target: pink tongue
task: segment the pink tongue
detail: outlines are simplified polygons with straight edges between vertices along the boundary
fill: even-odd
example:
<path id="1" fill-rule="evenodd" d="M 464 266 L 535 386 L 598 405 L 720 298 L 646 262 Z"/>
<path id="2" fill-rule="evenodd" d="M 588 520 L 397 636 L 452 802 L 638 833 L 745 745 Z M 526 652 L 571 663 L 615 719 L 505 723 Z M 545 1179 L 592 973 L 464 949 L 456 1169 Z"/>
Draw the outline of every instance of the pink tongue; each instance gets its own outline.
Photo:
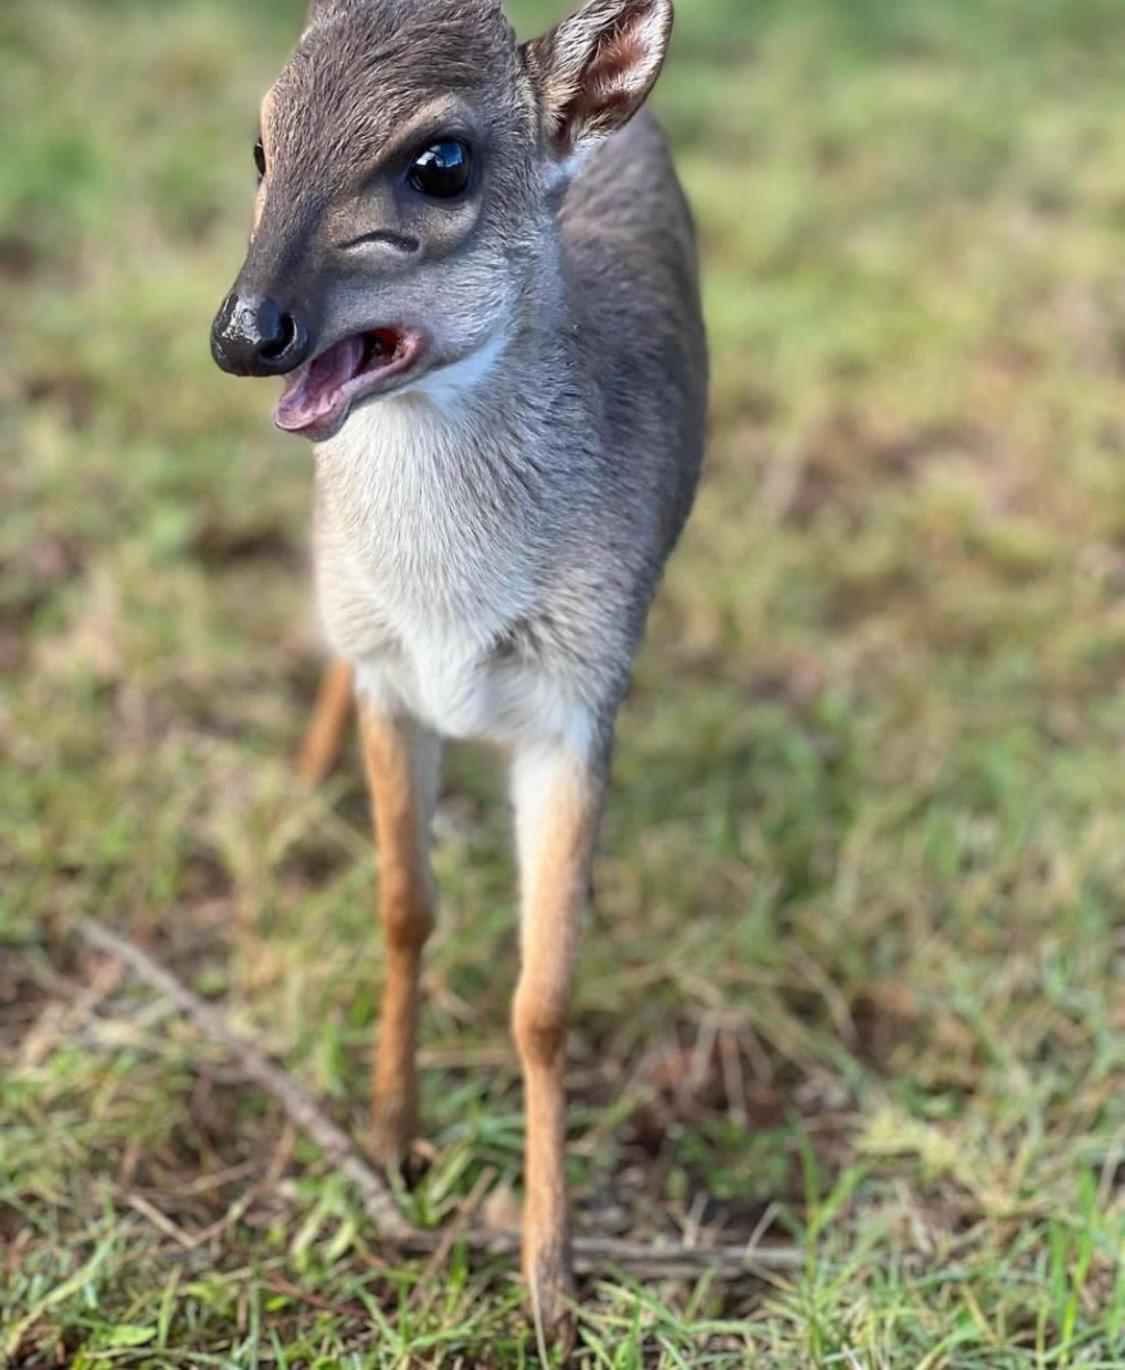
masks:
<path id="1" fill-rule="evenodd" d="M 355 377 L 361 365 L 364 347 L 362 338 L 353 336 L 334 346 L 312 362 L 294 373 L 276 408 L 275 421 L 278 427 L 290 431 L 301 431 L 331 412 L 337 405 L 342 388 Z"/>

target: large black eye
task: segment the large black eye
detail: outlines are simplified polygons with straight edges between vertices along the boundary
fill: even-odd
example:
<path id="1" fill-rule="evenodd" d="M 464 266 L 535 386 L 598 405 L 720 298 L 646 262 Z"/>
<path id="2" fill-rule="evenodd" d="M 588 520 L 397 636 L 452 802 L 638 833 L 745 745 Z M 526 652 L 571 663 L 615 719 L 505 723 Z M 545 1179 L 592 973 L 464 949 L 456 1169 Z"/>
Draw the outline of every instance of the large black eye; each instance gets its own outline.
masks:
<path id="1" fill-rule="evenodd" d="M 450 199 L 462 194 L 468 185 L 471 171 L 471 154 L 466 144 L 456 139 L 443 139 L 428 146 L 414 161 L 407 174 L 408 183 L 418 192 L 432 198 Z"/>
<path id="2" fill-rule="evenodd" d="M 266 172 L 266 160 L 262 138 L 259 136 L 254 145 L 253 153 L 255 165 L 257 169 L 259 184 L 264 177 Z"/>

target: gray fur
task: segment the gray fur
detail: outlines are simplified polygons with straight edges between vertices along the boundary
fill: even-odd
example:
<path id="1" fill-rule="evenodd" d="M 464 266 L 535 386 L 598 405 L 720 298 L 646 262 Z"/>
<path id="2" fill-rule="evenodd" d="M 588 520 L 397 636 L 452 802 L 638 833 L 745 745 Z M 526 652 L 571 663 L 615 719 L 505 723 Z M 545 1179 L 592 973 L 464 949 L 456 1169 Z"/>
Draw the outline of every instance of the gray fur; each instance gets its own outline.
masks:
<path id="1" fill-rule="evenodd" d="M 552 1328 L 563 1315 L 568 1272 L 560 1059 L 581 900 L 617 714 L 658 579 L 690 511 L 704 449 L 707 365 L 693 224 L 662 135 L 650 115 L 636 114 L 660 68 L 671 22 L 670 0 L 594 0 L 551 33 L 520 48 L 496 0 L 317 0 L 299 47 L 262 107 L 267 169 L 246 264 L 216 323 L 219 362 L 233 332 L 239 352 L 227 369 L 250 370 L 243 345 L 265 316 L 301 321 L 291 372 L 340 342 L 336 356 L 359 357 L 354 335 L 379 330 L 425 340 L 386 381 L 358 378 L 353 408 L 334 407 L 316 448 L 316 569 L 324 622 L 335 649 L 353 664 L 371 716 L 410 749 L 427 776 L 438 749 L 426 734 L 487 738 L 511 750 L 522 886 L 521 975 L 512 1024 L 537 1111 L 529 1111 L 524 1263 L 538 1316 Z M 437 136 L 467 139 L 477 167 L 466 193 L 451 202 L 431 202 L 408 187 L 403 161 Z M 434 789 L 428 778 L 415 795 L 383 795 L 399 814 L 416 805 L 425 830 Z M 384 923 L 392 934 L 405 912 L 384 889 Z M 413 910 L 422 942 L 431 923 L 428 906 Z"/>
<path id="2" fill-rule="evenodd" d="M 324 446 L 318 459 L 320 582 L 330 632 L 337 647 L 362 665 L 382 655 L 395 663 L 402 645 L 365 590 L 380 583 L 388 601 L 402 599 L 405 583 L 418 598 L 414 616 L 447 621 L 451 632 L 480 629 L 472 644 L 506 694 L 519 691 L 528 671 L 552 677 L 562 695 L 589 713 L 603 739 L 608 735 L 659 575 L 690 508 L 702 455 L 705 399 L 705 345 L 698 311 L 691 226 L 661 137 L 652 120 L 641 117 L 595 152 L 576 180 L 517 300 L 513 340 L 481 392 L 461 397 L 440 441 L 430 429 L 420 451 L 403 451 L 388 441 L 381 461 L 345 434 Z M 485 733 L 514 744 L 529 726 L 507 727 L 502 719 Z M 417 686 L 408 684 L 398 691 L 407 707 L 417 700 Z M 410 492 L 395 490 L 409 463 Z M 444 731 L 473 733 L 448 718 Z M 397 527 L 387 525 L 391 510 L 401 516 Z"/>
<path id="3" fill-rule="evenodd" d="M 259 224 L 241 280 L 266 291 L 283 289 L 309 313 L 324 345 L 389 318 L 420 316 L 432 326 L 434 367 L 464 363 L 503 331 L 509 343 L 479 388 L 436 404 L 424 384 L 363 405 L 318 453 L 318 580 L 330 638 L 390 706 L 412 710 L 420 701 L 403 632 L 426 615 L 463 640 L 451 655 L 488 674 L 500 710 L 540 672 L 607 739 L 658 578 L 690 508 L 704 446 L 706 359 L 692 224 L 663 137 L 644 113 L 593 147 L 572 183 L 556 190 L 558 159 L 591 132 L 571 109 L 568 147 L 551 146 L 559 117 L 550 65 L 561 41 L 553 34 L 520 49 L 497 3 L 474 0 L 325 0 L 266 103 L 263 129 L 270 165 Z M 404 122 L 429 101 L 446 99 L 482 151 L 484 183 L 461 210 L 416 202 L 381 171 L 380 156 Z M 377 227 L 421 244 L 416 253 L 370 248 L 377 256 L 354 263 L 334 251 L 335 243 Z M 480 731 L 513 745 L 528 733 L 526 719 L 517 728 L 428 716 L 439 731 Z M 621 8 L 619 0 L 597 0 L 590 10 Z M 386 422 L 392 404 L 412 418 Z M 629 119 L 628 99 L 607 118 Z"/>

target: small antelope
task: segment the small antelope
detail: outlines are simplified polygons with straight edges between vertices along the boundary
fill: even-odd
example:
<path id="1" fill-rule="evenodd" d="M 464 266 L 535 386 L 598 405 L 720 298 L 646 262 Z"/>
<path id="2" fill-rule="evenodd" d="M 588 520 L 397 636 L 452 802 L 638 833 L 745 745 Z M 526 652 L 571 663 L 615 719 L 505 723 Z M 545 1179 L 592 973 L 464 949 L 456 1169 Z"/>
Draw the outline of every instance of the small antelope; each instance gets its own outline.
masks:
<path id="1" fill-rule="evenodd" d="M 672 26 L 671 0 L 592 0 L 546 35 L 520 45 L 497 0 L 316 0 L 298 47 L 263 102 L 255 154 L 259 183 L 248 257 L 212 328 L 217 364 L 235 375 L 286 377 L 274 422 L 316 443 L 315 555 L 319 603 L 331 645 L 354 672 L 378 846 L 387 978 L 374 1076 L 373 1150 L 380 1163 L 396 1164 L 416 1133 L 419 964 L 436 913 L 428 853 L 442 738 L 488 738 L 510 756 L 521 885 L 521 965 L 511 1021 L 524 1075 L 527 1124 L 523 1265 L 537 1319 L 554 1333 L 564 1332 L 571 1281 L 564 1169 L 564 1045 L 582 911 L 616 723 L 654 588 L 691 507 L 704 448 L 707 366 L 693 225 L 662 135 L 649 115 L 635 117 L 660 71 Z"/>

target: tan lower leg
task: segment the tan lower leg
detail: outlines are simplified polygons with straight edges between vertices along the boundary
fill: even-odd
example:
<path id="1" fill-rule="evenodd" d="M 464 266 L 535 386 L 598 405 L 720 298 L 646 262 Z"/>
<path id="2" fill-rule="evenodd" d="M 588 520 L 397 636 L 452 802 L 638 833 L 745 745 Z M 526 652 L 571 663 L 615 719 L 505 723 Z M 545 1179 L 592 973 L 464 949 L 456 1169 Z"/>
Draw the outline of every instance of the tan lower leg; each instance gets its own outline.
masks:
<path id="1" fill-rule="evenodd" d="M 399 1162 L 416 1132 L 418 1120 L 416 1066 L 420 971 L 423 947 L 434 926 L 434 902 L 428 864 L 428 838 L 431 815 L 433 773 L 436 769 L 436 739 L 406 720 L 384 718 L 365 702 L 360 711 L 365 762 L 372 801 L 380 870 L 379 909 L 385 939 L 386 981 L 381 1008 L 379 1038 L 373 1074 L 373 1151 L 378 1161 L 389 1166 Z"/>
<path id="2" fill-rule="evenodd" d="M 345 661 L 336 661 L 328 669 L 322 678 L 313 711 L 306 730 L 297 764 L 297 775 L 309 785 L 319 784 L 333 767 L 339 757 L 353 701 L 353 684 L 351 667 Z"/>
<path id="3" fill-rule="evenodd" d="M 578 948 L 579 927 L 599 809 L 601 780 L 584 761 L 562 753 L 517 762 L 516 797 L 523 894 L 521 936 L 522 966 L 511 1019 L 525 1080 L 526 1138 L 523 1264 L 534 1302 L 548 1328 L 557 1330 L 565 1318 L 564 1300 L 570 1288 L 569 1219 L 565 1179 L 565 1044 L 572 983 Z"/>

